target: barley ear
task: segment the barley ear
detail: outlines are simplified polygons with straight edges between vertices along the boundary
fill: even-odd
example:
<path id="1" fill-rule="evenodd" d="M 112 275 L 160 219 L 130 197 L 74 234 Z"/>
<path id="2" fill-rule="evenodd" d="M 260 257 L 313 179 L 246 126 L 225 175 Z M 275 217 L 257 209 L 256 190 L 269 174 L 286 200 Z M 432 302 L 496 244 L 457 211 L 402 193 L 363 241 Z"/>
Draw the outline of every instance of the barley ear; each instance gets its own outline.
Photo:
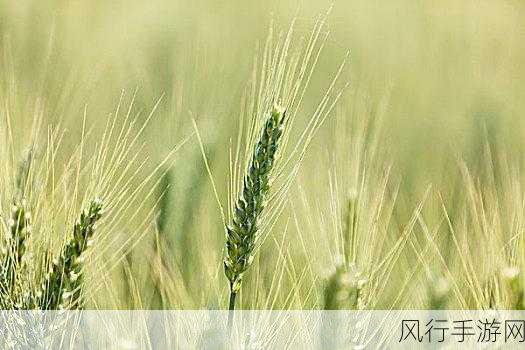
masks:
<path id="1" fill-rule="evenodd" d="M 241 287 L 243 275 L 252 263 L 256 244 L 259 235 L 258 228 L 258 220 L 264 208 L 266 199 L 270 186 L 270 176 L 274 163 L 279 144 L 284 128 L 285 112 L 283 108 L 275 107 L 270 113 L 264 125 L 257 143 L 254 149 L 249 166 L 244 177 L 242 190 L 236 201 L 232 220 L 226 228 L 226 242 L 227 254 L 224 260 L 224 269 L 230 284 L 230 310 L 235 309 L 235 298 Z"/>

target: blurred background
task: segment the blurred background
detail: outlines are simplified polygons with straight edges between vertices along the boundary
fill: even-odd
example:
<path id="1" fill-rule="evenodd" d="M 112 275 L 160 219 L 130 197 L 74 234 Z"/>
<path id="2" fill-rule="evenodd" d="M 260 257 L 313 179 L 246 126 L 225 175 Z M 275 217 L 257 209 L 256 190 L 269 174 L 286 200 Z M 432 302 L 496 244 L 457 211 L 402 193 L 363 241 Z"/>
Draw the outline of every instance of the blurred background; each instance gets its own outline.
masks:
<path id="1" fill-rule="evenodd" d="M 298 18 L 298 32 L 306 35 L 318 14 L 326 12 L 332 1 L 268 1 L 261 3 L 238 1 L 94 1 L 24 1 L 0 1 L 0 36 L 3 52 L 2 79 L 5 87 L 13 73 L 20 99 L 27 99 L 29 94 L 43 95 L 50 118 L 63 116 L 75 123 L 85 102 L 92 116 L 111 112 L 123 89 L 130 95 L 137 88 L 140 107 L 149 108 L 162 93 L 166 96 L 159 117 L 164 132 L 163 144 L 173 144 L 180 135 L 188 132 L 188 115 L 212 123 L 229 123 L 240 106 L 239 98 L 250 75 L 257 44 L 263 43 L 273 19 L 277 27 L 286 29 L 295 14 Z M 328 21 L 331 34 L 310 89 L 312 104 L 318 103 L 314 96 L 325 89 L 330 80 L 328 75 L 350 50 L 347 78 L 354 88 L 365 89 L 372 98 L 390 90 L 390 99 L 385 126 L 392 155 L 410 176 L 437 174 L 444 156 L 476 140 L 483 125 L 515 147 L 522 144 L 524 90 L 523 86 L 525 49 L 524 3 L 514 0 L 493 2 L 465 1 L 418 2 L 398 0 L 394 1 L 336 1 Z"/>

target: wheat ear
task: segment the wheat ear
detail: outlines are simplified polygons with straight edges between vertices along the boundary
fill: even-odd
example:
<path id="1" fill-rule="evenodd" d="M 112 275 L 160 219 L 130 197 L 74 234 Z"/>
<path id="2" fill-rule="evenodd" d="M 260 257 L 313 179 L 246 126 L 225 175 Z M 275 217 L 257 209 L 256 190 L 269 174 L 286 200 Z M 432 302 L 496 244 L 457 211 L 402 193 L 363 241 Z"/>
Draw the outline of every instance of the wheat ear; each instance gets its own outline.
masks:
<path id="1" fill-rule="evenodd" d="M 525 293 L 521 277 L 520 269 L 514 266 L 507 266 L 502 271 L 502 276 L 508 289 L 510 293 L 509 297 L 510 305 L 509 305 L 512 310 L 525 310 L 525 303 L 524 301 L 525 297 Z"/>
<path id="2" fill-rule="evenodd" d="M 256 244 L 258 237 L 258 220 L 264 208 L 266 199 L 270 186 L 270 174 L 274 165 L 275 157 L 284 128 L 285 112 L 283 108 L 274 107 L 267 118 L 258 141 L 254 149 L 250 163 L 244 178 L 242 190 L 236 202 L 232 221 L 226 228 L 226 242 L 227 254 L 224 260 L 224 269 L 230 284 L 229 310 L 234 310 L 236 297 L 241 287 L 243 275 L 252 263 Z"/>
<path id="3" fill-rule="evenodd" d="M 338 264 L 335 270 L 330 276 L 325 287 L 324 300 L 324 310 L 360 310 L 364 308 L 363 295 L 363 289 L 367 281 L 362 276 L 355 265 L 351 264 L 348 268 L 343 264 Z"/>
<path id="4" fill-rule="evenodd" d="M 102 217 L 102 203 L 99 199 L 94 199 L 87 208 L 83 210 L 78 221 L 74 226 L 73 232 L 73 236 L 62 250 L 59 256 L 52 261 L 51 268 L 45 277 L 40 298 L 40 307 L 43 309 L 81 309 L 83 306 L 82 289 L 83 265 L 83 255 L 89 246 L 96 227 L 96 222 Z"/>

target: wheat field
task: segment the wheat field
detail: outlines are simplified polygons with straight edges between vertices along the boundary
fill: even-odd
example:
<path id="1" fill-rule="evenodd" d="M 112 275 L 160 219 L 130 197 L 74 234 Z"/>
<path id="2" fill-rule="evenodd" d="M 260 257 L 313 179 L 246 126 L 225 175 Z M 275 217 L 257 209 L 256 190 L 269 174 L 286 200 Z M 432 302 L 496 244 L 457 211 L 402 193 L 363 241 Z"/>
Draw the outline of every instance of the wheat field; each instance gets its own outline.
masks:
<path id="1" fill-rule="evenodd" d="M 262 2 L 230 1 L 7 1 L 0 0 L 0 176 L 1 260 L 0 302 L 2 309 L 186 310 L 209 309 L 277 310 L 524 309 L 525 230 L 524 123 L 525 101 L 525 4 L 515 0 L 495 2 L 460 1 L 420 2 L 404 1 L 274 1 Z"/>

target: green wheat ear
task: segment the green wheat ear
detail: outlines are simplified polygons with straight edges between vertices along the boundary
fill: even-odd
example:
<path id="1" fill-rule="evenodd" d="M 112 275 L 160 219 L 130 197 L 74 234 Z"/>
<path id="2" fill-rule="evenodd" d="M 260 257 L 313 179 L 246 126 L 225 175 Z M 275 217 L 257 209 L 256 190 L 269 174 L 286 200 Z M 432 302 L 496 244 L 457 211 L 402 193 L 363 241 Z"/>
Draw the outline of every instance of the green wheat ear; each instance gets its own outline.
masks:
<path id="1" fill-rule="evenodd" d="M 443 277 L 435 277 L 430 280 L 428 287 L 428 306 L 429 310 L 446 310 L 448 305 L 450 296 L 451 288 L 450 282 L 447 278 Z"/>
<path id="2" fill-rule="evenodd" d="M 0 294 L 2 295 L 0 302 L 0 306 L 4 308 L 9 307 L 19 308 L 23 308 L 24 302 L 20 297 L 21 279 L 22 272 L 27 265 L 27 259 L 25 255 L 27 248 L 28 241 L 31 231 L 31 214 L 25 199 L 19 203 L 15 203 L 12 208 L 10 218 L 6 221 L 7 231 L 7 239 L 3 242 L 4 246 L 0 261 Z"/>
<path id="3" fill-rule="evenodd" d="M 367 281 L 361 274 L 355 265 L 351 263 L 349 268 L 342 264 L 339 264 L 329 278 L 325 287 L 324 300 L 324 310 L 359 310 L 364 308 L 363 297 L 363 289 Z"/>
<path id="4" fill-rule="evenodd" d="M 244 177 L 242 190 L 236 202 L 232 221 L 226 228 L 226 242 L 227 254 L 224 260 L 224 269 L 230 284 L 230 301 L 229 307 L 232 311 L 235 306 L 235 298 L 241 287 L 243 275 L 252 263 L 256 244 L 258 237 L 258 219 L 265 205 L 266 196 L 270 187 L 270 174 L 274 165 L 275 157 L 284 128 L 285 110 L 280 107 L 274 107 L 265 123 L 258 141 L 253 152 L 250 164 Z"/>
<path id="5" fill-rule="evenodd" d="M 510 293 L 510 303 L 511 309 L 516 310 L 525 310 L 524 296 L 525 298 L 525 292 L 521 278 L 520 269 L 516 267 L 512 266 L 508 266 L 503 269 L 501 273 L 503 278 Z"/>
<path id="6" fill-rule="evenodd" d="M 25 198 L 26 186 L 29 180 L 29 174 L 33 157 L 33 151 L 31 148 L 20 161 L 15 179 L 16 185 L 13 198 L 13 205 L 8 219 L 4 222 L 6 231 L 5 239 L 0 254 L 0 304 L 2 308 L 7 307 L 13 307 L 19 309 L 25 306 L 25 297 L 26 293 L 22 293 L 23 288 L 21 284 L 22 277 L 27 267 L 28 258 L 25 254 L 27 250 L 29 238 L 32 230 L 31 221 L 31 213 L 29 205 Z"/>
<path id="7" fill-rule="evenodd" d="M 73 232 L 73 236 L 63 249 L 58 257 L 53 259 L 50 270 L 45 277 L 40 298 L 40 308 L 45 309 L 81 309 L 83 306 L 82 291 L 83 269 L 83 254 L 89 246 L 96 227 L 96 222 L 102 217 L 102 202 L 96 198 L 90 204 L 88 208 L 83 210 L 78 221 L 74 226 Z"/>

